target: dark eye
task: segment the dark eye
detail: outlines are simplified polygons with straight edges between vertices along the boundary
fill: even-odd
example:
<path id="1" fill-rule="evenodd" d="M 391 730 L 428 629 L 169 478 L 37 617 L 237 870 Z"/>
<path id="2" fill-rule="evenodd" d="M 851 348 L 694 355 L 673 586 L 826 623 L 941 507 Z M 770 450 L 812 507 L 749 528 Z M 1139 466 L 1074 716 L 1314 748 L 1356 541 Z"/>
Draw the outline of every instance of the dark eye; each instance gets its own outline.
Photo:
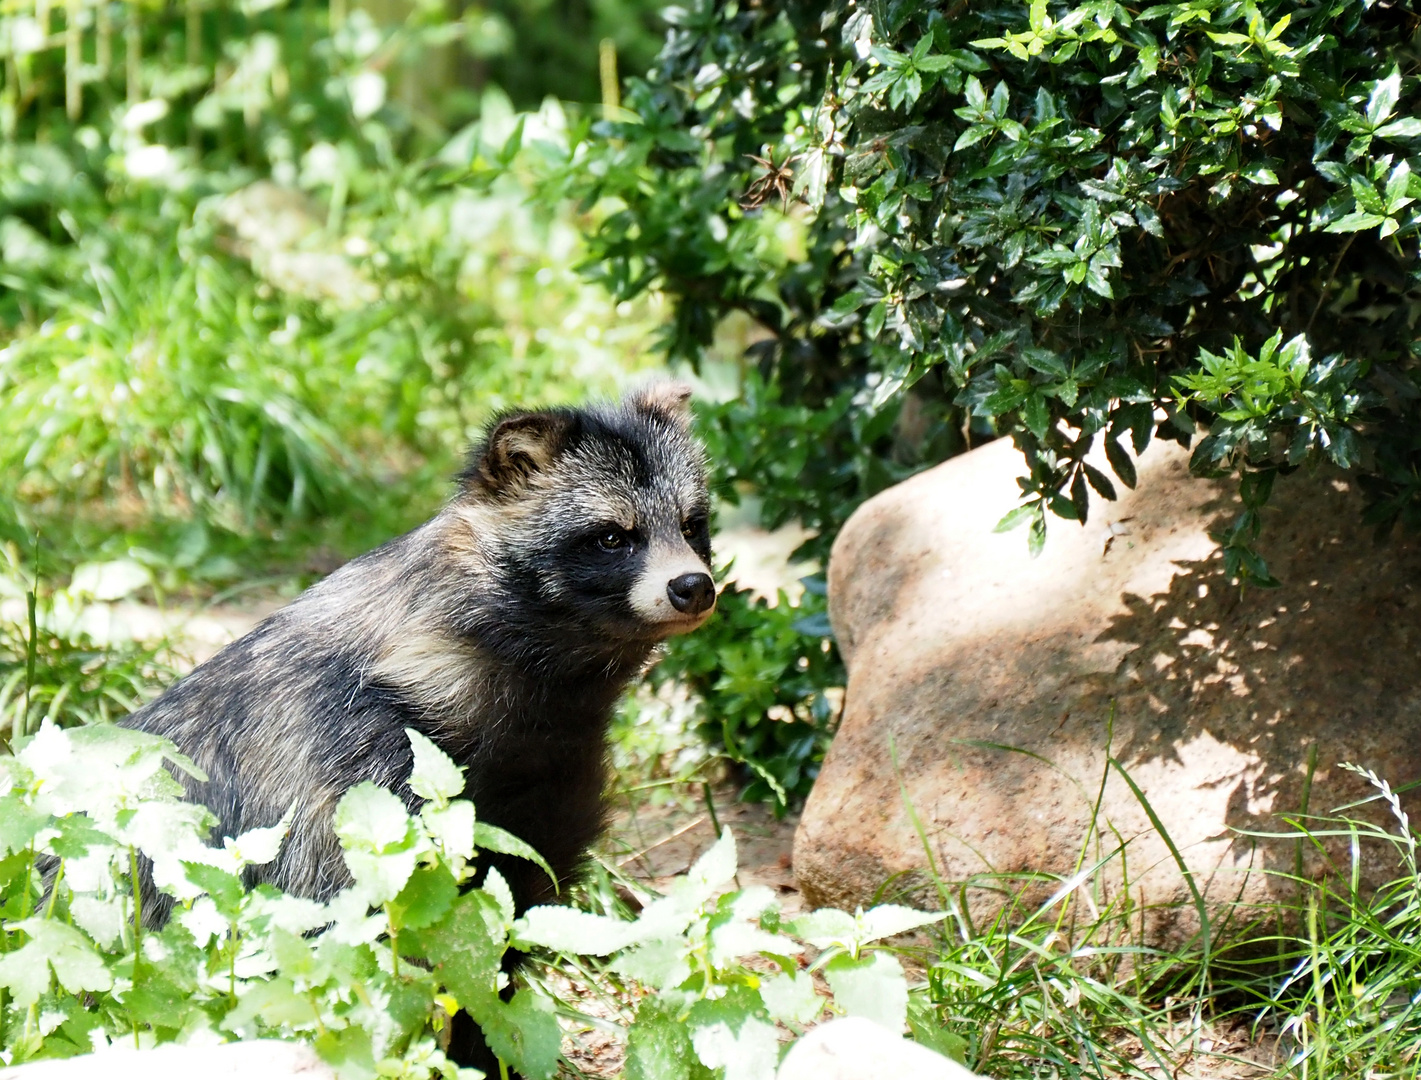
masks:
<path id="1" fill-rule="evenodd" d="M 688 540 L 694 540 L 700 536 L 706 527 L 706 519 L 701 517 L 688 519 L 682 524 L 681 531 L 683 536 Z"/>
<path id="2" fill-rule="evenodd" d="M 613 551 L 621 549 L 627 545 L 628 537 L 625 531 L 618 529 L 609 529 L 596 536 L 596 543 L 602 550 Z"/>

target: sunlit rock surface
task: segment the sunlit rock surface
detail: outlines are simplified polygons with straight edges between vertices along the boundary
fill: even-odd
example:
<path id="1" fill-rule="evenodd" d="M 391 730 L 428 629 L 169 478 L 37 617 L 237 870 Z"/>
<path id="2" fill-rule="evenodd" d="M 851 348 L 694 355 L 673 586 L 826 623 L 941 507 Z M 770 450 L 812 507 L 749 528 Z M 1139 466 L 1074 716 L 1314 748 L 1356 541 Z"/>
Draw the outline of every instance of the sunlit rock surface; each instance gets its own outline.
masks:
<path id="1" fill-rule="evenodd" d="M 1170 849 L 1151 823 L 1146 801 L 1189 866 L 1217 929 L 1225 905 L 1286 900 L 1297 893 L 1284 874 L 1324 875 L 1328 859 L 1349 874 L 1347 840 L 1336 836 L 1317 845 L 1259 835 L 1292 831 L 1283 816 L 1322 814 L 1377 794 L 1364 778 L 1340 766 L 1356 762 L 1397 785 L 1421 777 L 1421 548 L 1402 535 L 1379 547 L 1359 521 L 1360 497 L 1337 473 L 1279 480 L 1260 545 L 1282 589 L 1241 592 L 1228 584 L 1209 534 L 1236 514 L 1232 485 L 1192 479 L 1181 448 L 1155 442 L 1139 463 L 1139 487 L 1112 504 L 1096 498 L 1087 526 L 1052 519 L 1044 554 L 1030 558 L 1024 531 L 992 532 L 1013 504 L 1023 458 L 1004 440 L 953 460 L 871 499 L 848 523 L 836 543 L 830 567 L 831 617 L 850 672 L 845 718 L 796 833 L 794 869 L 809 904 L 867 907 L 889 877 L 931 903 L 924 838 L 943 880 L 975 882 L 965 892 L 977 923 L 1000 908 L 1002 876 L 1043 871 L 1063 877 L 1108 858 L 1090 893 L 1096 911 L 1122 905 L 1128 876 L 1132 922 L 1149 942 L 1167 943 L 1199 928 L 1191 893 Z M 1360 881 L 1370 889 L 1398 874 L 1394 850 L 1373 842 L 1361 846 Z M 1386 802 L 1375 801 L 1347 812 L 1394 828 Z M 1039 901 L 1055 890 L 1048 882 L 1030 891 Z"/>

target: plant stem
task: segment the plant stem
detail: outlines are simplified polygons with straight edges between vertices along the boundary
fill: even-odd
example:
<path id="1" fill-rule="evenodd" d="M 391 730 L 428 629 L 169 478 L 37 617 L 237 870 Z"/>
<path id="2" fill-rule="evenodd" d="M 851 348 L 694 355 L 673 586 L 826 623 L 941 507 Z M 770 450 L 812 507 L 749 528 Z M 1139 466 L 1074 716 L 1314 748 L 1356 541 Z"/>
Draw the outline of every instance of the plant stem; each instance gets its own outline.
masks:
<path id="1" fill-rule="evenodd" d="M 139 964 L 142 929 L 142 906 L 141 885 L 136 850 L 131 844 L 129 850 L 130 870 L 134 901 L 133 914 L 134 946 L 134 970 L 135 982 Z"/>
<path id="2" fill-rule="evenodd" d="M 236 1002 L 235 985 L 235 961 L 238 937 L 238 928 L 235 920 L 229 920 L 229 1001 L 234 1007 Z"/>
<path id="3" fill-rule="evenodd" d="M 15 718 L 12 726 L 11 741 L 12 751 L 17 748 L 18 741 L 25 738 L 37 663 L 38 638 L 37 623 L 37 597 L 39 578 L 39 547 L 40 539 L 38 531 L 35 537 L 33 564 L 33 578 L 32 587 L 26 594 L 28 633 L 26 648 L 26 676 L 25 703 L 23 713 Z"/>
<path id="4" fill-rule="evenodd" d="M 50 894 L 44 917 L 47 920 L 52 918 L 60 884 L 63 880 L 66 864 L 65 860 L 61 859 L 54 880 L 51 885 Z"/>
<path id="5" fill-rule="evenodd" d="M 703 782 L 701 786 L 703 796 L 717 839 L 721 837 L 722 827 L 717 814 L 713 799 L 710 782 Z"/>

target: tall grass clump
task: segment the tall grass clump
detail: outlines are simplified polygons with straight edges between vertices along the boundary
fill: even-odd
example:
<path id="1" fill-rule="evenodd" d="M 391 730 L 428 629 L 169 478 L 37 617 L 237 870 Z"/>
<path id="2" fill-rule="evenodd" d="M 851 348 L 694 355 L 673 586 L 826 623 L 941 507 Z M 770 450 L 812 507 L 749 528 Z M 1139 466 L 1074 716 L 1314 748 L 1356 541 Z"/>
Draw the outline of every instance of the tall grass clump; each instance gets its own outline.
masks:
<path id="1" fill-rule="evenodd" d="M 1228 988 L 1246 1002 L 1236 1010 L 1258 1028 L 1276 1030 L 1286 1057 L 1279 1074 L 1309 1080 L 1331 1077 L 1414 1077 L 1421 1066 L 1421 876 L 1418 872 L 1417 835 L 1399 797 L 1415 783 L 1394 787 L 1370 769 L 1343 765 L 1367 779 L 1377 793 L 1365 802 L 1381 802 L 1393 816 L 1390 829 L 1349 814 L 1358 804 L 1296 823 L 1298 840 L 1322 852 L 1324 839 L 1345 838 L 1350 858 L 1321 881 L 1299 880 L 1298 901 L 1287 914 L 1287 932 L 1257 944 L 1254 975 L 1229 979 Z M 1362 859 L 1393 859 L 1399 875 L 1370 894 L 1360 888 Z"/>
<path id="2" fill-rule="evenodd" d="M 123 528 L 143 519 L 196 521 L 251 538 L 325 521 L 364 520 L 356 548 L 413 523 L 436 502 L 461 450 L 485 417 L 511 402 L 542 404 L 613 389 L 646 362 L 650 306 L 616 303 L 576 278 L 581 220 L 568 204 L 527 205 L 527 171 L 564 137 L 568 113 L 553 101 L 520 118 L 497 86 L 455 90 L 458 43 L 484 25 L 477 10 L 456 17 L 420 7 L 406 12 L 218 4 L 152 13 L 129 4 L 104 9 L 108 32 L 73 8 L 84 50 L 106 31 L 110 52 L 136 61 L 85 69 L 77 97 L 49 93 L 71 73 L 70 57 L 43 46 L 0 74 L 9 137 L 0 148 L 0 492 L 53 533 L 75 514 Z M 40 18 L 62 23 L 64 9 L 45 7 L 1 19 L 7 34 Z"/>
<path id="3" fill-rule="evenodd" d="M 81 564 L 67 586 L 57 588 L 41 574 L 41 545 L 36 541 L 23 547 L 0 534 L 0 740 L 12 747 L 46 723 L 67 727 L 110 723 L 155 697 L 176 675 L 172 650 L 167 641 L 141 642 L 108 633 L 112 604 L 151 584 L 151 573 L 133 561 Z"/>

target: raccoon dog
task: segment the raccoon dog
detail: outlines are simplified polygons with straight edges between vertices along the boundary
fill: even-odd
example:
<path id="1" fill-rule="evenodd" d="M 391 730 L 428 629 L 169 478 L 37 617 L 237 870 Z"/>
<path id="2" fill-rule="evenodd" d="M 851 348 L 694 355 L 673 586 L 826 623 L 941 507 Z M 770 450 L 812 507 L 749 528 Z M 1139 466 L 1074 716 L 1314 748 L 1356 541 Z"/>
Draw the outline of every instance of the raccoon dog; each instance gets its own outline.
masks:
<path id="1" fill-rule="evenodd" d="M 688 429 L 688 389 L 667 383 L 635 393 L 617 405 L 505 414 L 472 453 L 454 498 L 429 522 L 342 567 L 122 722 L 171 739 L 207 773 L 207 782 L 186 781 L 190 798 L 212 809 L 225 836 L 276 823 L 294 806 L 290 832 L 278 858 L 250 875 L 296 895 L 326 900 L 350 882 L 331 823 L 334 807 L 348 787 L 368 779 L 398 792 L 413 809 L 421 802 L 406 787 L 413 760 L 404 728 L 421 730 L 468 771 L 466 792 L 482 820 L 505 828 L 539 850 L 564 884 L 575 875 L 604 824 L 605 733 L 617 699 L 663 639 L 698 627 L 715 607 L 703 456 Z M 553 898 L 554 884 L 529 862 L 495 858 L 521 909 Z M 157 923 L 165 919 L 170 900 L 154 896 L 143 907 Z"/>

